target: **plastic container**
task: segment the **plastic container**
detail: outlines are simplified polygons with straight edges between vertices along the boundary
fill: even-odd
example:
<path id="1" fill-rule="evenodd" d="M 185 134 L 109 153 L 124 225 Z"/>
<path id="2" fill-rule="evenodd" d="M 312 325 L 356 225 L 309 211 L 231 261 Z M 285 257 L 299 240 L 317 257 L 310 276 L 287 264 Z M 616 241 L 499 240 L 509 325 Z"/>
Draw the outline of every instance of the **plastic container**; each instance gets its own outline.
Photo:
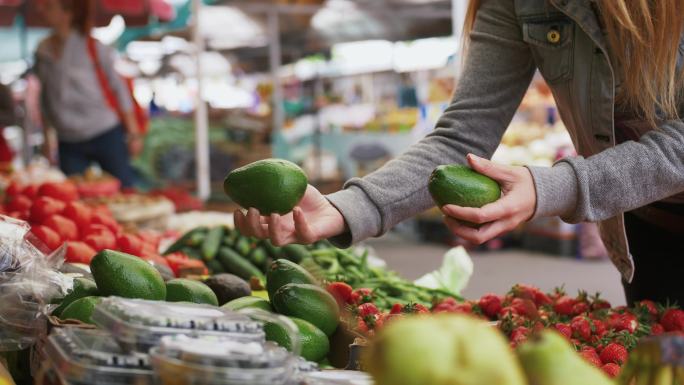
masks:
<path id="1" fill-rule="evenodd" d="M 114 385 L 122 385 L 126 384 L 141 385 L 154 384 L 154 374 L 151 368 L 147 354 L 139 353 L 128 353 L 122 350 L 109 333 L 99 330 L 66 327 L 54 330 L 48 339 L 45 349 L 45 356 L 49 358 L 52 368 L 64 383 L 75 385 L 83 384 Z"/>
<path id="2" fill-rule="evenodd" d="M 96 308 L 92 316 L 93 321 L 102 328 L 109 331 L 125 350 L 146 352 L 160 342 L 161 338 L 165 336 L 184 335 L 194 337 L 204 336 L 211 337 L 221 337 L 235 341 L 264 343 L 265 337 L 262 322 L 255 321 L 246 315 L 236 313 L 228 310 L 205 305 L 163 302 L 110 297 L 104 299 Z"/>
<path id="3" fill-rule="evenodd" d="M 205 337 L 167 336 L 162 339 L 160 346 L 150 350 L 150 358 L 160 385 L 179 385 L 183 384 L 206 385 L 282 385 L 289 384 L 292 378 L 296 375 L 298 358 L 292 355 L 284 349 L 272 343 L 245 343 L 219 338 Z"/>

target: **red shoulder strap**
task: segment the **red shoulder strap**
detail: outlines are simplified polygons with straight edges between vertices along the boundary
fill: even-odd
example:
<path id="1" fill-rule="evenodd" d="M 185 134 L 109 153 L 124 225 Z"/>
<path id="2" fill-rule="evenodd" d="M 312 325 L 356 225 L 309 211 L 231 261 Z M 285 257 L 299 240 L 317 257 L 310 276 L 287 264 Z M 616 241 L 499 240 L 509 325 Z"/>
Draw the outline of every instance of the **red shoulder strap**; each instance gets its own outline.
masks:
<path id="1" fill-rule="evenodd" d="M 122 119 L 123 115 L 117 98 L 111 87 L 109 82 L 103 69 L 97 53 L 96 40 L 91 37 L 87 37 L 87 44 L 88 54 L 92 61 L 95 69 L 97 79 L 106 101 L 112 110 Z"/>

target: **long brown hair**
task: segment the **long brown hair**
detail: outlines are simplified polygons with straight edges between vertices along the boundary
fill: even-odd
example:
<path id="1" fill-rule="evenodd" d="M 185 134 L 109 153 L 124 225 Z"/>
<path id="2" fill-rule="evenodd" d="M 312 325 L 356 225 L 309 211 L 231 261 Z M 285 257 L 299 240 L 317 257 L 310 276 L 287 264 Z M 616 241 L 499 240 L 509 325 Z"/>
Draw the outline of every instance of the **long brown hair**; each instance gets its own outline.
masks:
<path id="1" fill-rule="evenodd" d="M 60 4 L 64 10 L 72 14 L 72 28 L 84 36 L 89 36 L 94 25 L 94 20 L 95 4 L 94 0 L 60 0 Z"/>
<path id="2" fill-rule="evenodd" d="M 617 101 L 654 125 L 658 118 L 671 119 L 679 119 L 678 107 L 684 98 L 684 70 L 677 74 L 676 65 L 680 38 L 684 30 L 684 0 L 599 0 L 599 7 L 607 33 L 611 52 L 615 61 L 614 66 L 622 80 L 622 86 L 617 97 Z M 466 15 L 464 29 L 464 48 L 467 44 L 469 35 L 473 28 L 481 0 L 471 0 Z"/>

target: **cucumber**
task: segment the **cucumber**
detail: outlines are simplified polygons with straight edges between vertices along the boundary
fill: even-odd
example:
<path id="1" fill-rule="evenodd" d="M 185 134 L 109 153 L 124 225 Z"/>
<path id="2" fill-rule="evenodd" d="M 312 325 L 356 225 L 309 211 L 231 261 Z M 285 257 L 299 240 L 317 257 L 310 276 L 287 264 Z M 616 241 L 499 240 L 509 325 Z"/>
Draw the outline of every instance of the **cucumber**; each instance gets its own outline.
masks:
<path id="1" fill-rule="evenodd" d="M 249 253 L 251 248 L 249 238 L 240 235 L 235 242 L 234 246 L 233 247 L 234 250 L 241 255 L 246 257 Z"/>
<path id="2" fill-rule="evenodd" d="M 233 247 L 239 235 L 240 235 L 238 231 L 235 229 L 226 228 L 225 235 L 222 241 L 222 245 Z"/>
<path id="3" fill-rule="evenodd" d="M 211 229 L 207 234 L 203 241 L 201 246 L 201 250 L 202 256 L 205 261 L 209 261 L 213 259 L 216 255 L 220 246 L 222 239 L 224 235 L 224 231 L 223 227 L 219 226 Z"/>
<path id="4" fill-rule="evenodd" d="M 224 273 L 225 273 L 225 270 L 222 264 L 216 259 L 211 259 L 213 260 L 210 260 L 205 263 L 210 273 L 213 275 Z"/>
<path id="5" fill-rule="evenodd" d="M 234 274 L 244 279 L 249 281 L 252 277 L 256 277 L 263 282 L 265 279 L 264 274 L 248 260 L 241 256 L 233 250 L 227 247 L 221 247 L 218 252 L 217 258 L 224 268 L 226 272 Z"/>
<path id="6" fill-rule="evenodd" d="M 249 261 L 257 267 L 261 269 L 262 271 L 266 269 L 267 265 L 268 254 L 264 248 L 260 246 L 255 247 L 257 248 L 252 249 L 248 256 Z"/>
<path id="7" fill-rule="evenodd" d="M 176 252 L 180 251 L 184 247 L 189 246 L 191 238 L 197 237 L 200 233 L 203 237 L 207 230 L 208 231 L 207 227 L 201 226 L 189 231 L 182 236 L 171 245 L 164 251 L 163 255 L 167 255 Z"/>
<path id="8" fill-rule="evenodd" d="M 189 247 L 185 247 L 180 250 L 180 251 L 185 254 L 192 259 L 195 259 L 202 260 L 202 256 L 200 252 L 197 249 Z"/>
<path id="9" fill-rule="evenodd" d="M 267 239 L 265 239 L 260 242 L 260 244 L 267 252 L 269 256 L 273 259 L 278 259 L 282 258 L 282 248 L 274 245 Z"/>
<path id="10" fill-rule="evenodd" d="M 282 257 L 288 260 L 298 264 L 303 260 L 311 256 L 310 252 L 305 246 L 297 244 L 291 244 L 282 247 Z"/>

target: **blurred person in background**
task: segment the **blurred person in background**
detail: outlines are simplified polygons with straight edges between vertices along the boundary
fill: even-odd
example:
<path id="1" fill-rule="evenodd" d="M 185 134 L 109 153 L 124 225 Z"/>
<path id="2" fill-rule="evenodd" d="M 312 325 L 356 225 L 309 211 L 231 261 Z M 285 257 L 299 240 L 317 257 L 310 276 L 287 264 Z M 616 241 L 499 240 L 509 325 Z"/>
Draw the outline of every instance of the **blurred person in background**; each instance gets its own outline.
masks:
<path id="1" fill-rule="evenodd" d="M 35 70 L 42 84 L 41 102 L 46 125 L 55 129 L 58 141 L 59 166 L 66 175 L 82 174 L 93 162 L 98 164 L 102 169 L 120 180 L 123 187 L 131 187 L 134 182 L 134 172 L 130 164 L 130 157 L 138 154 L 142 147 L 140 129 L 134 114 L 133 101 L 129 90 L 114 68 L 113 60 L 114 51 L 90 37 L 93 22 L 95 5 L 93 0 L 45 0 L 40 5 L 43 16 L 52 29 L 51 35 L 44 39 L 37 48 Z"/>

